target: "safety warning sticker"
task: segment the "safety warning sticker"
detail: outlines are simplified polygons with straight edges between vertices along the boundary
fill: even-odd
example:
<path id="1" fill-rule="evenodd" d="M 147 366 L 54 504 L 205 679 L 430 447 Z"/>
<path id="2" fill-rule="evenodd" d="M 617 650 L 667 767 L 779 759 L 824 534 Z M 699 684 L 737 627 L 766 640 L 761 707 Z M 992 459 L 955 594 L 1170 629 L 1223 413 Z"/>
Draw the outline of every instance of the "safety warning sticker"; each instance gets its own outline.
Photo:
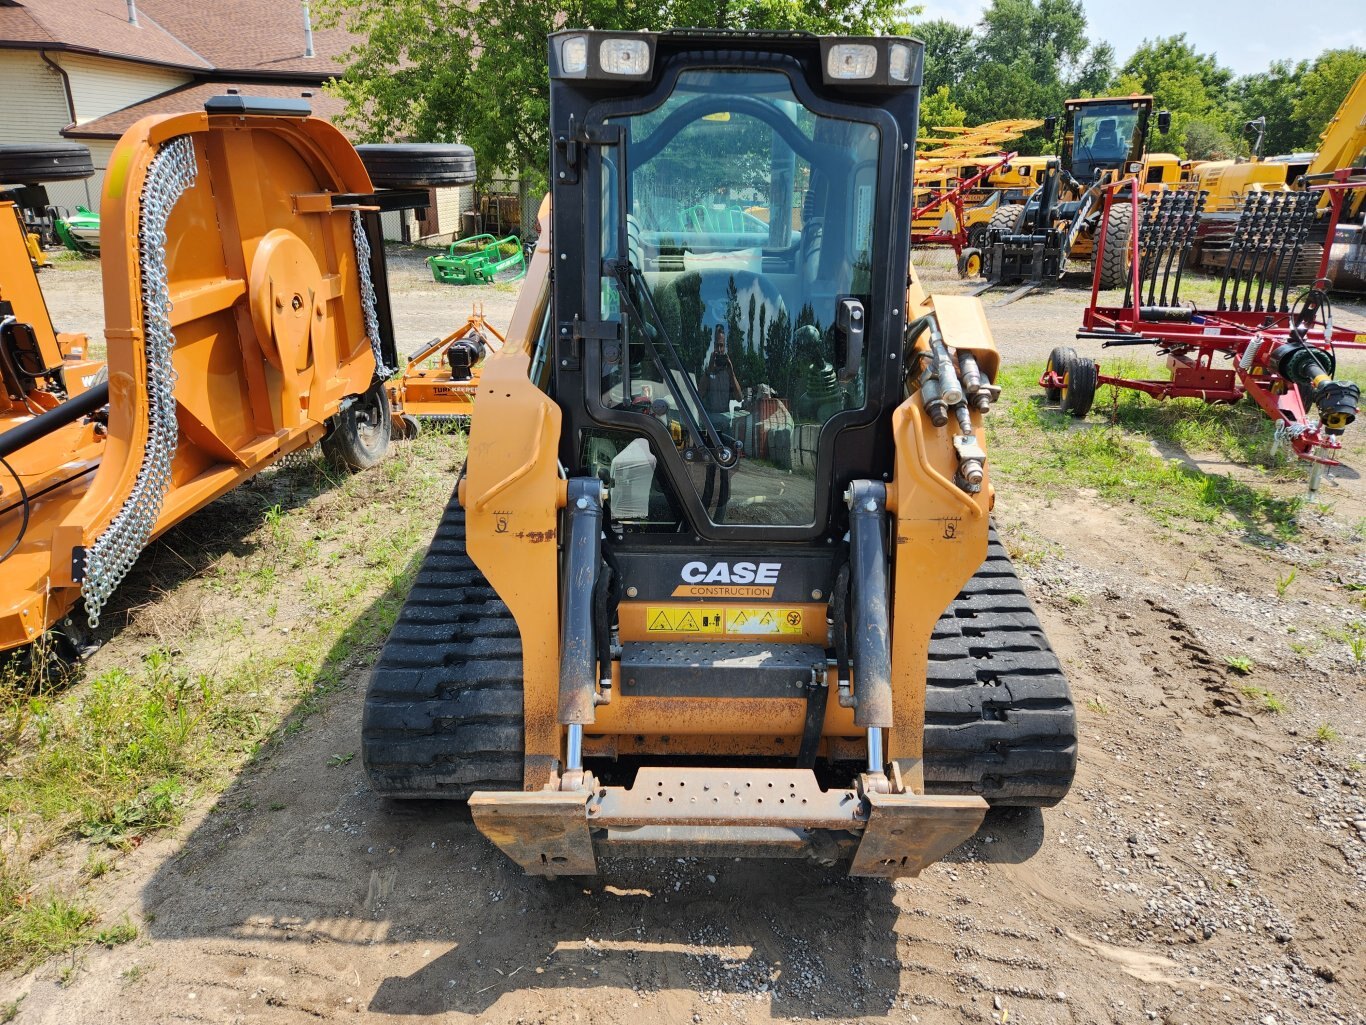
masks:
<path id="1" fill-rule="evenodd" d="M 646 612 L 647 632 L 656 632 L 704 634 L 720 634 L 724 632 L 724 612 L 720 607 L 648 606 Z"/>
<path id="2" fill-rule="evenodd" d="M 646 606 L 646 632 L 704 635 L 724 634 L 753 636 L 799 634 L 803 633 L 803 613 L 802 609 L 770 607 L 671 606 Z"/>
<path id="3" fill-rule="evenodd" d="M 757 607 L 743 608 L 727 607 L 726 612 L 726 632 L 730 634 L 763 635 L 801 634 L 803 625 L 803 615 L 800 609 L 769 607 Z"/>

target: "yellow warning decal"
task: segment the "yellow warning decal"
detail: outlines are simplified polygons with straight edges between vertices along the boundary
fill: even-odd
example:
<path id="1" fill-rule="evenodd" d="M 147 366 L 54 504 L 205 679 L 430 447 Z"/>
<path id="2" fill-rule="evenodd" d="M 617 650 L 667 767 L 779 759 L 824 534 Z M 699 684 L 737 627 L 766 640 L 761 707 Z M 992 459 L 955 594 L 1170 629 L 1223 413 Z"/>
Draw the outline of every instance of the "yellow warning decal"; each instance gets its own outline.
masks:
<path id="1" fill-rule="evenodd" d="M 723 610 L 718 607 L 694 606 L 647 606 L 646 613 L 647 632 L 706 634 L 720 634 L 724 632 Z"/>
<path id="2" fill-rule="evenodd" d="M 799 634 L 803 632 L 803 612 L 799 609 L 763 606 L 743 608 L 730 607 L 726 609 L 725 629 L 727 634 L 768 635 Z"/>
<path id="3" fill-rule="evenodd" d="M 674 606 L 652 606 L 646 606 L 646 632 L 701 635 L 724 634 L 756 636 L 775 635 L 800 635 L 803 631 L 803 610 L 784 607 L 722 607 L 718 605 Z"/>

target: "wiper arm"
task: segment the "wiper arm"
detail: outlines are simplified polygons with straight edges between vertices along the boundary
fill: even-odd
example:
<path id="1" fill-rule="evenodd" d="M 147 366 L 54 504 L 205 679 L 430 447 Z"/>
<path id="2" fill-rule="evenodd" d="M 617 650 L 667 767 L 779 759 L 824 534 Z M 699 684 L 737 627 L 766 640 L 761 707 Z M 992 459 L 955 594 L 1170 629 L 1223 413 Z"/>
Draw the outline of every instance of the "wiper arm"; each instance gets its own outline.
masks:
<path id="1" fill-rule="evenodd" d="M 623 304 L 641 326 L 646 349 L 669 389 L 691 435 L 722 468 L 730 468 L 738 459 L 738 449 L 725 443 L 703 407 L 702 399 L 684 365 L 673 341 L 666 328 L 641 271 L 626 258 L 604 261 L 604 269 L 618 281 Z M 639 290 L 653 322 L 648 321 L 632 296 L 632 286 Z M 673 365 L 667 367 L 654 343 L 656 333 L 663 343 Z M 701 410 L 704 423 L 699 424 L 692 410 Z M 679 378 L 690 402 L 685 401 L 678 386 Z"/>

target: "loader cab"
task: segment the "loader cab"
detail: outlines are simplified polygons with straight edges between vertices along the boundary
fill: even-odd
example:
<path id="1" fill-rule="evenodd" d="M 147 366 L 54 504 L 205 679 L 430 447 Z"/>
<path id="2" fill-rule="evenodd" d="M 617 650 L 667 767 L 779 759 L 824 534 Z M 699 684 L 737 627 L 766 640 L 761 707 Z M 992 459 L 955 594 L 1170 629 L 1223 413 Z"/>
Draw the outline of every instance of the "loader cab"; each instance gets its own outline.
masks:
<path id="1" fill-rule="evenodd" d="M 1060 157 L 1062 168 L 1085 187 L 1110 172 L 1123 173 L 1132 164 L 1141 164 L 1144 158 L 1153 100 L 1152 96 L 1067 100 Z"/>
<path id="2" fill-rule="evenodd" d="M 850 479 L 883 477 L 893 461 L 887 411 L 903 399 L 901 359 L 909 253 L 912 148 L 916 127 L 922 44 L 899 38 L 828 39 L 800 33 L 765 33 L 761 54 L 745 46 L 753 33 L 679 31 L 660 33 L 563 32 L 550 39 L 553 214 L 553 396 L 566 414 L 560 457 L 571 476 L 596 476 L 610 489 L 610 528 L 621 539 L 647 544 L 685 535 L 699 541 L 761 539 L 825 543 L 845 530 L 841 496 Z"/>

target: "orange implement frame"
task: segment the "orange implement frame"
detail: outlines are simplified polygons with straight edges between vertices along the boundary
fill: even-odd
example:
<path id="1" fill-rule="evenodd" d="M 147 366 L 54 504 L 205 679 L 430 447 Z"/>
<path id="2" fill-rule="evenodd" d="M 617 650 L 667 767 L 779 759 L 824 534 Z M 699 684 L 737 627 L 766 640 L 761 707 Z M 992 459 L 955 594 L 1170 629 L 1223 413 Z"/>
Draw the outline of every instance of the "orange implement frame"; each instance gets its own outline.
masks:
<path id="1" fill-rule="evenodd" d="M 407 416 L 430 420 L 468 419 L 472 414 L 482 368 L 482 356 L 475 360 L 463 377 L 455 370 L 449 357 L 453 347 L 464 342 L 490 354 L 500 352 L 505 342 L 504 335 L 486 321 L 481 306 L 476 307 L 464 325 L 449 335 L 434 340 L 409 357 L 401 377 L 388 385 L 391 408 L 396 418 Z"/>
<path id="2" fill-rule="evenodd" d="M 134 502 L 142 501 L 148 522 L 131 551 L 288 453 L 317 442 L 344 405 L 372 388 L 377 362 L 367 324 L 377 323 L 364 304 L 356 204 L 336 199 L 374 194 L 370 178 L 351 144 L 330 123 L 304 115 L 196 113 L 146 118 L 127 131 L 110 158 L 103 198 L 102 259 L 108 362 L 109 406 L 30 440 L 9 457 L 27 497 L 24 502 L 12 477 L 0 470 L 0 554 L 20 537 L 0 576 L 0 651 L 22 646 L 65 617 L 83 593 L 92 549 Z M 0 431 L 19 429 L 39 412 L 75 397 L 100 369 L 80 359 L 68 343 L 46 379 L 28 382 L 24 394 L 0 394 Z M 149 168 L 168 145 L 190 155 L 194 178 L 171 206 L 162 239 L 146 236 Z M 12 241 L 0 234 L 0 294 L 27 294 L 15 317 L 52 332 L 27 259 L 14 260 Z M 158 387 L 173 389 L 172 454 L 167 479 L 148 488 L 143 480 L 158 439 L 152 410 Z M 149 334 L 172 333 L 169 382 L 150 356 Z M 165 313 L 147 307 L 148 267 L 164 274 L 167 299 Z"/>

